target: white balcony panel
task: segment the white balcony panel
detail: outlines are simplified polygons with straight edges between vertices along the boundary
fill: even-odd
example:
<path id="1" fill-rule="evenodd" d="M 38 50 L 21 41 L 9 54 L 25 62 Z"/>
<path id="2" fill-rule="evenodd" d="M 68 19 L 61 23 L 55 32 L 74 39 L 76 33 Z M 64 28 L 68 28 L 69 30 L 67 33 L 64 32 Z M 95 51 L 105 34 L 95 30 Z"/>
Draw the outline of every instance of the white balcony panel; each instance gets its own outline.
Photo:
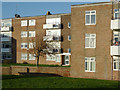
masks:
<path id="1" fill-rule="evenodd" d="M 9 37 L 3 37 L 2 36 L 1 41 L 11 41 L 11 38 Z"/>
<path id="2" fill-rule="evenodd" d="M 11 31 L 12 29 L 12 27 L 1 27 L 1 31 Z"/>
<path id="3" fill-rule="evenodd" d="M 1 52 L 11 52 L 11 48 L 1 48 Z"/>
<path id="4" fill-rule="evenodd" d="M 61 24 L 44 24 L 43 27 L 43 29 L 60 29 L 61 28 Z"/>
<path id="5" fill-rule="evenodd" d="M 114 19 L 116 20 L 111 20 L 111 28 L 112 30 L 116 29 L 120 29 L 120 19 Z"/>
<path id="6" fill-rule="evenodd" d="M 53 36 L 44 36 L 43 39 L 43 41 L 52 41 L 53 40 Z"/>
<path id="7" fill-rule="evenodd" d="M 48 35 L 43 37 L 43 41 L 60 41 L 61 39 L 61 37 L 59 36 L 51 36 L 53 35 L 50 36 Z"/>
<path id="8" fill-rule="evenodd" d="M 111 51 L 111 55 L 120 55 L 120 46 L 111 46 L 111 50 L 109 51 Z"/>

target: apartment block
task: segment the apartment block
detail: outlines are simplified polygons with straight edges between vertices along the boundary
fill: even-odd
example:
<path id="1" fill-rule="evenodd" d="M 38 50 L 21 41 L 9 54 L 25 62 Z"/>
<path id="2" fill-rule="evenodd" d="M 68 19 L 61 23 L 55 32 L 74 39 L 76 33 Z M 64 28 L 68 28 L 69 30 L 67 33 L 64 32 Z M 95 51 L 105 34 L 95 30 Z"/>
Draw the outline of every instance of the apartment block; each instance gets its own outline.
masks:
<path id="1" fill-rule="evenodd" d="M 100 3 L 93 3 L 89 4 L 73 5 L 71 7 L 71 45 L 70 43 L 71 47 L 71 77 L 88 78 L 106 79 L 113 80 L 113 79 L 116 80 L 120 79 L 120 73 L 119 75 L 120 65 L 120 20 L 120 7 L 119 9 L 120 3 L 104 2 Z"/>
<path id="2" fill-rule="evenodd" d="M 13 41 L 12 36 L 12 30 L 13 32 L 12 23 L 12 19 L 4 19 L 2 20 L 1 21 L 1 26 L 0 30 L 1 28 L 0 33 L 0 40 L 1 48 L 0 46 L 1 54 L 1 59 L 4 60 L 8 60 L 12 61 L 12 39 Z"/>
<path id="3" fill-rule="evenodd" d="M 50 43 L 55 43 L 57 47 L 58 48 L 53 49 L 53 53 L 54 52 L 57 54 L 55 55 L 46 55 L 46 57 L 40 57 L 39 64 L 46 64 L 69 65 L 70 63 L 70 50 L 71 52 L 70 45 L 70 38 L 71 40 L 70 31 L 70 14 L 59 14 L 54 15 L 48 14 L 51 12 L 47 12 L 47 14 L 43 16 L 25 17 L 14 18 L 13 21 L 13 29 L 14 27 L 13 37 L 16 41 L 13 43 L 17 43 L 13 46 L 14 48 L 13 53 L 14 57 L 15 58 L 17 63 L 23 63 L 36 64 L 37 60 L 36 59 L 33 55 L 29 53 L 29 50 L 32 49 L 33 42 L 30 42 L 30 39 L 33 39 L 37 37 L 37 35 L 41 35 L 44 41 L 47 39 L 45 38 L 50 38 L 48 39 L 53 41 Z"/>

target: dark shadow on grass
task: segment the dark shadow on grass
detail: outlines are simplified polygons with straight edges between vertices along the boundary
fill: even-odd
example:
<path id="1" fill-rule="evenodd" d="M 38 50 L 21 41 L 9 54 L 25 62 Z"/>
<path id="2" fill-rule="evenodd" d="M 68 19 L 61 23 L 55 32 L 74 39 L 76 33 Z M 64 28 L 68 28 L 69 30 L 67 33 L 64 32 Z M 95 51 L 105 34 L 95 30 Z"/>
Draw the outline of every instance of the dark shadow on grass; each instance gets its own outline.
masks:
<path id="1" fill-rule="evenodd" d="M 57 74 L 45 73 L 29 73 L 23 72 L 19 72 L 20 75 L 6 75 L 2 76 L 2 80 L 11 79 L 23 78 L 36 77 L 63 77 Z"/>

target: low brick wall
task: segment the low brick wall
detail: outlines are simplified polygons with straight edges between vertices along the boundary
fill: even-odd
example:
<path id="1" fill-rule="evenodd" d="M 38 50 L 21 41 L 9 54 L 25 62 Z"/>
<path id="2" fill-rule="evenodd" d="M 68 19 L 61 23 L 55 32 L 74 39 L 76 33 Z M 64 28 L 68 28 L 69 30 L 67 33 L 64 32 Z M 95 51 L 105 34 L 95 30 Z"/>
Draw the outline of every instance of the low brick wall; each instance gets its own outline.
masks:
<path id="1" fill-rule="evenodd" d="M 2 67 L 2 75 L 19 75 L 20 73 L 24 73 L 28 72 L 33 73 L 49 73 L 47 74 L 51 73 L 49 74 L 55 74 L 67 77 L 71 76 L 70 75 L 70 67 L 38 67 L 24 66 L 12 66 L 10 67 Z"/>

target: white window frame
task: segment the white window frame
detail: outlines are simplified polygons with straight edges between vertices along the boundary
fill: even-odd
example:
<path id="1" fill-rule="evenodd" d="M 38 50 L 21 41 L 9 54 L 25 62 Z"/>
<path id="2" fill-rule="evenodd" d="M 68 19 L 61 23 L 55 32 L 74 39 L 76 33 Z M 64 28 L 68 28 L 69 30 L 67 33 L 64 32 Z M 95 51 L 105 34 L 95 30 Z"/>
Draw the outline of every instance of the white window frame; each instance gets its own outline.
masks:
<path id="1" fill-rule="evenodd" d="M 35 58 L 33 54 L 29 54 L 29 60 L 35 60 Z"/>
<path id="2" fill-rule="evenodd" d="M 93 10 L 89 11 L 85 11 L 85 25 L 92 25 L 96 25 L 96 10 Z M 90 23 L 88 24 L 86 22 L 86 16 L 89 15 L 90 15 Z M 91 16 L 94 15 L 95 15 L 95 23 L 93 24 L 91 22 Z M 88 14 L 86 14 L 86 12 L 91 12 Z M 95 13 L 90 13 L 94 11 L 95 11 Z"/>
<path id="3" fill-rule="evenodd" d="M 20 48 L 22 49 L 27 49 L 27 47 L 24 47 L 28 44 L 26 43 L 21 43 L 21 47 L 22 45 L 24 46 Z"/>
<path id="4" fill-rule="evenodd" d="M 89 34 L 90 37 L 86 37 L 87 34 L 85 34 L 85 48 L 97 48 L 96 47 L 96 34 Z M 90 39 L 89 42 L 89 46 L 88 47 L 86 47 L 86 38 L 89 38 Z M 94 47 L 92 47 L 90 46 L 91 44 L 90 40 L 91 42 L 91 38 L 92 40 L 94 38 L 94 42 L 92 43 L 94 43 Z M 91 36 L 94 35 L 95 35 L 95 37 L 93 37 Z"/>
<path id="5" fill-rule="evenodd" d="M 71 41 L 71 35 L 68 35 L 68 41 Z"/>
<path id="6" fill-rule="evenodd" d="M 68 53 L 71 53 L 71 48 L 69 48 L 68 51 Z"/>
<path id="7" fill-rule="evenodd" d="M 36 20 L 34 19 L 30 20 L 29 21 L 29 26 L 35 26 L 36 24 Z M 34 20 L 33 21 L 33 22 L 30 21 Z"/>
<path id="8" fill-rule="evenodd" d="M 36 43 L 29 43 L 29 48 L 32 48 L 30 49 L 34 48 L 34 44 Z"/>
<path id="9" fill-rule="evenodd" d="M 35 31 L 29 31 L 29 37 L 35 37 L 36 36 L 36 32 Z M 32 35 L 30 36 L 30 34 Z M 31 33 L 32 33 L 32 34 Z M 33 33 L 34 33 L 34 34 Z"/>
<path id="10" fill-rule="evenodd" d="M 113 57 L 113 70 L 116 71 L 120 71 L 120 57 L 114 56 Z M 114 63 L 117 63 L 118 65 L 118 69 L 114 69 Z M 116 62 L 115 60 L 116 58 Z"/>
<path id="11" fill-rule="evenodd" d="M 65 55 L 64 59 L 66 56 L 68 56 L 68 59 L 67 60 L 65 58 L 65 63 L 64 61 L 65 65 L 70 65 L 70 56 L 68 55 Z M 66 60 L 67 61 L 68 61 L 68 64 L 66 64 Z"/>
<path id="12" fill-rule="evenodd" d="M 120 9 L 114 9 L 114 19 L 120 19 Z M 115 15 L 116 13 L 119 14 L 119 17 L 115 18 Z M 116 10 L 118 11 L 115 11 Z"/>
<path id="13" fill-rule="evenodd" d="M 21 26 L 27 26 L 27 20 L 21 20 Z M 23 25 L 23 23 L 24 23 L 24 24 Z"/>
<path id="14" fill-rule="evenodd" d="M 22 30 L 21 35 L 22 38 L 27 37 L 27 31 L 23 31 Z"/>
<path id="15" fill-rule="evenodd" d="M 85 57 L 85 64 L 87 61 L 89 65 L 89 69 L 87 71 L 86 69 L 86 63 L 85 66 L 85 72 L 95 72 L 96 70 L 96 63 L 95 57 Z M 89 63 L 94 62 L 95 66 L 94 68 L 95 70 L 93 71 L 91 71 L 91 64 Z M 92 59 L 94 60 L 91 60 Z"/>
<path id="16" fill-rule="evenodd" d="M 71 24 L 72 23 L 68 22 L 68 28 L 71 28 Z"/>
<path id="17" fill-rule="evenodd" d="M 25 53 L 21 53 L 21 60 L 27 60 L 27 54 Z"/>

